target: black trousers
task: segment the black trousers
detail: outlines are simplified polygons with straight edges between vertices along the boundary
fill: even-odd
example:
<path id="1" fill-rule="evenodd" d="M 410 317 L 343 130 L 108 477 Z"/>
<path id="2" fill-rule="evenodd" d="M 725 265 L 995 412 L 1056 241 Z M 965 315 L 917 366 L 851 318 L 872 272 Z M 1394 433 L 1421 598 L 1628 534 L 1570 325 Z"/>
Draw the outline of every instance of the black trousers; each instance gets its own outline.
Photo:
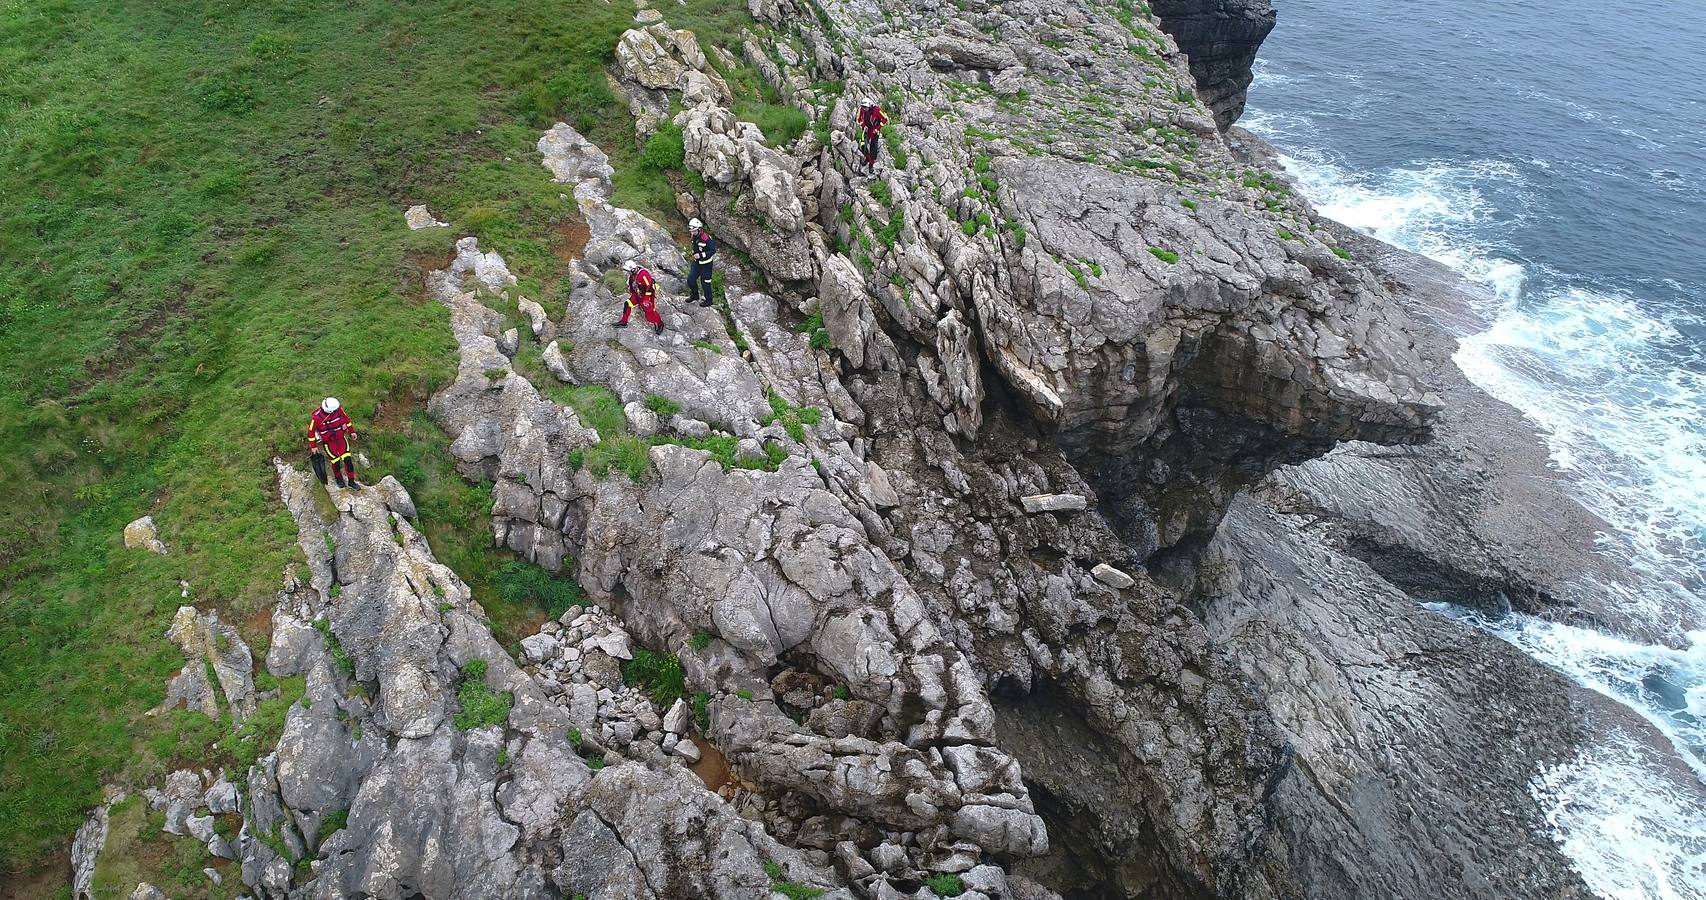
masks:
<path id="1" fill-rule="evenodd" d="M 688 276 L 689 296 L 690 302 L 699 302 L 710 303 L 714 301 L 713 286 L 714 262 L 701 263 L 696 261 L 691 261 Z"/>

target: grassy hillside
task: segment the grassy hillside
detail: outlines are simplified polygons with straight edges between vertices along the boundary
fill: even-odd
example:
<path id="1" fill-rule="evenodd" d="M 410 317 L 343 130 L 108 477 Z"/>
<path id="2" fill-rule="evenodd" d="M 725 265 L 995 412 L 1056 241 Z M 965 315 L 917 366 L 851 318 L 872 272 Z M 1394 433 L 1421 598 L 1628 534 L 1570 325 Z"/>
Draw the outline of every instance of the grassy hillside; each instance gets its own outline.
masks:
<path id="1" fill-rule="evenodd" d="M 557 288 L 553 241 L 574 203 L 562 200 L 531 149 L 541 127 L 565 117 L 617 154 L 619 203 L 661 212 L 673 195 L 661 175 L 636 164 L 630 117 L 608 92 L 602 71 L 633 7 L 601 0 L 149 0 L 0 0 L 0 529 L 0 884 L 52 864 L 108 779 L 141 787 L 178 762 L 222 759 L 209 745 L 223 730 L 187 714 L 147 717 L 179 659 L 162 637 L 186 580 L 194 603 L 218 607 L 264 649 L 268 602 L 294 552 L 294 534 L 273 493 L 273 455 L 302 460 L 305 417 L 323 395 L 337 394 L 362 428 L 374 475 L 396 473 L 415 492 L 439 555 L 484 592 L 500 558 L 484 550 L 488 494 L 449 471 L 444 437 L 421 411 L 425 398 L 454 372 L 444 309 L 421 296 L 421 272 L 445 260 L 455 237 L 470 232 L 503 251 L 529 293 L 549 299 Z M 746 15 L 736 1 L 697 0 L 670 19 L 729 39 Z M 170 556 L 122 549 L 122 525 L 153 512 Z M 458 227 L 409 233 L 400 213 L 423 201 Z"/>

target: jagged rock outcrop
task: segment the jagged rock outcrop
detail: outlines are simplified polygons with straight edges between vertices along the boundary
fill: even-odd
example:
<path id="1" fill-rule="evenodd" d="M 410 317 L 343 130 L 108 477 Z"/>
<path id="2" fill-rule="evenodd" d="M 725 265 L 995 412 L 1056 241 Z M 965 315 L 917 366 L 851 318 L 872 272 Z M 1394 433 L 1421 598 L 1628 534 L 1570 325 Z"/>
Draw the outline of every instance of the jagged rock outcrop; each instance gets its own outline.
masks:
<path id="1" fill-rule="evenodd" d="M 582 759 L 570 731 L 576 721 L 497 645 L 463 581 L 434 559 L 423 538 L 398 511 L 398 491 L 336 490 L 330 511 L 314 498 L 321 488 L 311 476 L 277 462 L 281 496 L 296 522 L 311 581 L 284 592 L 274 613 L 275 631 L 295 645 L 269 658 L 276 676 L 304 675 L 307 692 L 289 711 L 279 746 L 248 773 L 246 813 L 239 843 L 245 882 L 261 897 L 508 897 L 582 893 L 595 898 L 740 897 L 773 883 L 766 865 L 777 865 L 798 883 L 825 887 L 828 897 L 847 898 L 826 872 L 766 836 L 661 753 L 624 762 L 608 747 L 597 772 Z M 671 832 L 704 836 L 702 841 L 658 841 Z M 348 825 L 334 830 L 325 825 L 335 816 Z"/>
<path id="2" fill-rule="evenodd" d="M 168 681 L 165 698 L 156 711 L 181 707 L 199 711 L 216 720 L 222 715 L 218 695 L 223 693 L 235 724 L 254 712 L 256 702 L 252 652 L 234 627 L 221 622 L 217 610 L 202 614 L 194 606 L 183 606 L 178 609 L 166 636 L 184 656 L 185 666 Z"/>
<path id="3" fill-rule="evenodd" d="M 884 553 L 871 545 L 866 522 L 876 515 L 861 494 L 831 484 L 802 454 L 815 450 L 820 467 L 864 481 L 853 450 L 824 419 L 852 400 L 825 396 L 823 371 L 805 336 L 776 328 L 774 302 L 730 289 L 730 308 L 751 362 L 720 348 L 731 337 L 718 313 L 693 307 L 667 316 L 676 333 L 624 332 L 619 347 L 597 340 L 605 327 L 596 313 L 613 305 L 595 260 L 621 258 L 597 249 L 625 234 L 605 226 L 633 213 L 595 206 L 587 257 L 579 262 L 562 327 L 578 348 L 565 357 L 571 376 L 592 384 L 610 377 L 625 402 L 661 395 L 679 407 L 675 423 L 716 421 L 730 436 L 752 435 L 780 453 L 766 465 L 733 469 L 704 450 L 665 440 L 646 451 L 657 478 L 617 479 L 556 463 L 572 452 L 627 438 L 580 429 L 574 412 L 541 398 L 527 379 L 509 373 L 493 391 L 491 369 L 509 365 L 495 350 L 489 311 L 449 275 L 435 281 L 465 354 L 457 383 L 433 398 L 432 408 L 456 439 L 452 450 L 468 469 L 495 474 L 494 507 L 500 537 L 538 563 L 555 568 L 573 549 L 579 579 L 591 597 L 619 609 L 625 622 L 653 646 L 676 647 L 697 631 L 718 635 L 695 682 L 722 695 L 710 703 L 710 735 L 745 778 L 780 792 L 794 790 L 821 807 L 906 832 L 938 827 L 941 841 L 965 840 L 988 852 L 1023 856 L 1046 850 L 1045 830 L 1031 808 L 1016 766 L 992 748 L 988 699 L 959 649 L 943 641 L 917 597 Z M 778 714 L 771 700 L 735 696 L 766 688 L 766 670 L 787 655 L 804 656 L 848 690 L 851 699 L 888 711 L 883 729 L 871 737 L 827 736 Z M 796 431 L 770 420 L 788 414 Z M 953 747 L 984 745 L 974 754 Z M 604 193 L 582 188 L 583 199 Z M 554 415 L 555 426 L 534 427 Z"/>
<path id="4" fill-rule="evenodd" d="M 1200 95 L 1214 111 L 1217 122 L 1223 130 L 1236 122 L 1244 110 L 1246 93 L 1253 79 L 1252 67 L 1260 45 L 1276 25 L 1276 15 L 1270 0 L 1150 0 L 1150 6 L 1161 25 L 1190 59 L 1190 69 Z"/>

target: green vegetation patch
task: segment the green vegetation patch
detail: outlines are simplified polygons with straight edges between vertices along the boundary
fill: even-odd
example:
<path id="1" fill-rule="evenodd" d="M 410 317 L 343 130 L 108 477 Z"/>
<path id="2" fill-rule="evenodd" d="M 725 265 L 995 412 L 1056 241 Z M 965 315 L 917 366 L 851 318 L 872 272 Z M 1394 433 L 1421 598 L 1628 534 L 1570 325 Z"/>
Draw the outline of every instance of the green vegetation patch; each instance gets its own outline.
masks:
<path id="1" fill-rule="evenodd" d="M 804 427 L 818 425 L 821 421 L 821 413 L 816 407 L 795 407 L 773 390 L 767 390 L 766 397 L 772 412 L 760 419 L 760 424 L 767 426 L 775 422 L 781 422 L 789 435 L 796 443 L 803 443 L 805 438 Z"/>
<path id="2" fill-rule="evenodd" d="M 819 888 L 800 884 L 785 879 L 782 867 L 778 864 L 772 862 L 764 864 L 765 872 L 771 880 L 771 890 L 793 900 L 810 900 L 826 895 L 826 890 Z"/>
<path id="3" fill-rule="evenodd" d="M 496 595 L 507 603 L 532 606 L 542 611 L 552 619 L 558 618 L 572 606 L 587 606 L 587 601 L 581 586 L 571 578 L 553 575 L 541 567 L 519 560 L 511 560 L 499 566 L 492 579 Z"/>
<path id="4" fill-rule="evenodd" d="M 1178 262 L 1179 256 L 1178 252 L 1157 247 L 1150 247 L 1149 252 L 1157 258 L 1169 264 L 1174 264 Z"/>
<path id="5" fill-rule="evenodd" d="M 661 709 L 666 709 L 683 696 L 685 689 L 684 676 L 679 658 L 672 654 L 661 654 L 642 648 L 633 650 L 633 658 L 622 662 L 621 666 L 624 683 L 638 687 L 647 692 L 653 702 Z"/>
<path id="6" fill-rule="evenodd" d="M 958 875 L 947 873 L 936 873 L 925 880 L 925 886 L 941 897 L 956 897 L 963 893 L 965 889 L 962 880 Z"/>
<path id="7" fill-rule="evenodd" d="M 465 731 L 507 722 L 514 700 L 510 693 L 494 691 L 483 682 L 487 669 L 487 662 L 482 659 L 472 659 L 462 669 L 462 680 L 457 693 L 459 708 L 453 721 L 456 728 Z"/>

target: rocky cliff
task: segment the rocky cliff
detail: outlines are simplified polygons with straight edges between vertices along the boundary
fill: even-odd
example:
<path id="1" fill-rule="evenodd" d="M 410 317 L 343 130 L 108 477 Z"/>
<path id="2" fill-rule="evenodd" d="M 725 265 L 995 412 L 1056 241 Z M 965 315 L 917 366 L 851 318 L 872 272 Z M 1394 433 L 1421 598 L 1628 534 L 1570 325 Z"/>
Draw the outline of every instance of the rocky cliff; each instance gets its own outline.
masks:
<path id="1" fill-rule="evenodd" d="M 460 359 L 456 380 L 430 401 L 464 476 L 492 483 L 494 542 L 581 583 L 594 607 L 571 609 L 509 655 L 482 625 L 483 612 L 410 524 L 413 504 L 395 482 L 320 499 L 313 481 L 281 464 L 280 491 L 298 526 L 311 575 L 280 594 L 267 670 L 306 678 L 277 748 L 248 772 L 240 854 L 247 883 L 262 897 L 740 897 L 1195 898 L 1585 896 L 1585 888 L 1549 841 L 1529 782 L 1588 743 L 1596 722 L 1651 735 L 1507 647 L 1417 606 L 1439 587 L 1548 607 L 1582 572 L 1538 566 L 1476 512 L 1499 508 L 1497 488 L 1454 494 L 1475 447 L 1453 411 L 1469 394 L 1398 280 L 1361 264 L 1243 137 L 1220 132 L 1241 105 L 1238 68 L 1272 19 L 1264 6 L 1097 3 L 755 0 L 744 60 L 820 127 L 781 147 L 732 112 L 727 56 L 658 21 L 623 35 L 612 73 L 643 139 L 673 125 L 684 138 L 683 214 L 703 216 L 727 243 L 718 307 L 687 306 L 677 234 L 616 202 L 606 154 L 564 123 L 540 137 L 540 162 L 576 203 L 588 238 L 549 305 L 524 297 L 501 252 L 467 237 L 427 291 L 447 308 Z M 624 260 L 650 263 L 664 291 L 666 331 L 608 329 Z M 851 134 L 855 99 L 880 95 L 894 118 L 880 172 L 861 175 Z M 671 665 L 687 701 L 658 706 L 633 661 Z M 1535 491 L 1527 502 L 1566 504 L 1562 492 Z"/>
<path id="2" fill-rule="evenodd" d="M 1260 46 L 1276 24 L 1276 14 L 1269 0 L 1152 0 L 1150 6 L 1163 27 L 1189 59 L 1191 72 L 1203 100 L 1215 112 L 1216 120 L 1223 129 L 1235 123 L 1245 109 L 1245 94 L 1252 81 L 1252 66 Z"/>

